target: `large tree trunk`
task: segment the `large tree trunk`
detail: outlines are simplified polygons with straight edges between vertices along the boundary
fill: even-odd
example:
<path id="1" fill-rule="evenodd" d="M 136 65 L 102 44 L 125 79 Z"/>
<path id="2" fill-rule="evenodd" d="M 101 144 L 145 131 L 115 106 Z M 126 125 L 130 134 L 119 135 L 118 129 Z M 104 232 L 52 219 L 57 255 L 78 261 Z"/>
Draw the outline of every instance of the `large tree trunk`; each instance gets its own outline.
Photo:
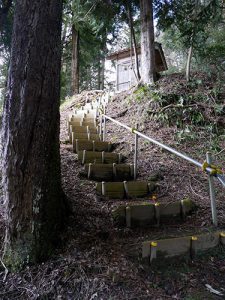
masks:
<path id="1" fill-rule="evenodd" d="M 134 72 L 135 76 L 138 82 L 141 78 L 141 76 L 140 74 L 138 56 L 137 49 L 137 45 L 135 33 L 134 28 L 133 18 L 131 10 L 131 5 L 130 1 L 126 1 L 127 11 L 128 19 L 130 30 L 130 34 L 131 44 L 130 48 L 131 54 L 131 62 L 132 68 Z M 135 68 L 133 68 L 133 60 L 132 62 L 133 50 L 134 52 L 135 64 Z"/>
<path id="2" fill-rule="evenodd" d="M 72 94 L 78 94 L 79 92 L 79 66 L 78 62 L 79 52 L 79 33 L 76 29 L 74 25 L 72 27 L 72 55 L 71 74 L 71 86 Z"/>
<path id="3" fill-rule="evenodd" d="M 3 142 L 3 184 L 6 215 L 6 231 L 4 245 L 4 262 L 14 269 L 22 267 L 26 263 L 34 263 L 47 257 L 53 249 L 53 245 L 65 218 L 64 200 L 61 185 L 59 143 L 59 117 L 60 83 L 61 37 L 61 22 L 62 0 L 18 0 L 16 3 L 12 41 L 11 60 L 8 81 L 7 94 L 4 107 L 2 144 Z"/>
<path id="4" fill-rule="evenodd" d="M 152 1 L 153 0 L 140 0 L 140 5 L 141 27 L 141 63 L 142 67 L 141 70 L 142 76 L 142 80 L 144 84 L 151 84 L 155 82 L 156 78 L 155 58 L 154 35 L 153 11 Z"/>

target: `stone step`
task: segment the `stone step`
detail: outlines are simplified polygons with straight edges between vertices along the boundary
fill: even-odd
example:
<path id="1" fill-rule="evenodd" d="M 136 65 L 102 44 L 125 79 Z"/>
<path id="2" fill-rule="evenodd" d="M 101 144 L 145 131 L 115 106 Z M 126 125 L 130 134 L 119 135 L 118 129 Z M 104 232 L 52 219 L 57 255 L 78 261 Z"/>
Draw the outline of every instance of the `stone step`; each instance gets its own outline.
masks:
<path id="1" fill-rule="evenodd" d="M 97 119 L 92 117 L 88 118 L 80 116 L 74 117 L 76 116 L 73 116 L 69 119 L 68 124 L 68 128 L 71 125 L 79 125 L 77 124 L 84 126 L 97 126 L 98 124 L 98 123 Z"/>
<path id="2" fill-rule="evenodd" d="M 99 129 L 98 125 L 96 124 L 91 124 L 85 125 L 85 123 L 81 121 L 82 122 L 71 121 L 69 122 L 68 123 L 68 134 L 70 143 L 72 143 L 72 132 L 83 133 L 98 133 Z"/>
<path id="3" fill-rule="evenodd" d="M 103 196 L 109 199 L 124 199 L 143 198 L 149 196 L 156 188 L 156 183 L 154 182 L 138 181 L 125 181 L 123 182 L 105 182 L 97 183 L 96 186 L 96 190 L 98 195 Z"/>
<path id="4" fill-rule="evenodd" d="M 100 142 L 101 140 L 101 136 L 98 134 L 92 134 L 86 133 L 88 134 L 82 133 L 74 133 L 73 131 L 72 136 L 72 142 L 73 152 L 77 152 L 78 153 L 76 149 L 77 149 L 77 140 L 80 141 L 91 141 L 93 144 L 93 140 L 95 142 Z"/>
<path id="5" fill-rule="evenodd" d="M 125 164 L 95 164 L 89 163 L 91 164 L 85 164 L 84 172 L 84 176 L 91 180 L 100 181 L 117 181 L 132 180 L 134 175 L 134 169 L 133 165 Z"/>
<path id="6" fill-rule="evenodd" d="M 78 115 L 89 117 L 95 117 L 95 119 L 98 113 L 97 109 L 83 109 L 81 110 L 73 110 L 73 115 L 76 116 L 80 116 Z"/>
<path id="7" fill-rule="evenodd" d="M 70 125 L 69 131 L 68 134 L 69 138 L 69 142 L 72 143 L 72 134 L 73 132 L 81 134 L 79 133 L 86 133 L 97 134 L 98 132 L 98 127 L 92 126 L 86 126 L 74 125 Z"/>
<path id="8" fill-rule="evenodd" d="M 146 260 L 151 263 L 154 262 L 159 263 L 163 263 L 166 259 L 170 259 L 176 257 L 185 257 L 193 259 L 196 255 L 201 254 L 206 251 L 214 248 L 220 245 L 225 246 L 225 233 L 220 231 L 216 231 L 218 232 L 214 232 L 196 235 L 183 237 L 147 241 L 142 244 L 142 258 Z"/>
<path id="9" fill-rule="evenodd" d="M 71 122 L 72 123 L 76 123 L 74 122 L 79 123 L 83 121 L 83 116 L 82 115 L 78 116 L 72 115 L 69 119 L 69 124 Z"/>
<path id="10" fill-rule="evenodd" d="M 83 119 L 81 119 L 77 121 L 77 120 L 68 121 L 68 129 L 72 126 L 89 126 L 90 128 L 93 127 L 94 127 L 94 128 L 98 126 L 98 123 L 96 122 L 87 122 L 85 121 L 84 123 Z M 84 125 L 85 123 L 89 123 L 88 125 Z"/>
<path id="11" fill-rule="evenodd" d="M 88 122 L 93 123 L 97 122 L 97 118 L 92 116 L 90 116 L 90 117 L 85 115 L 83 119 L 83 122 Z"/>
<path id="12" fill-rule="evenodd" d="M 84 109 L 97 109 L 102 106 L 100 103 L 96 102 L 91 102 L 93 103 L 88 103 L 83 106 Z"/>
<path id="13" fill-rule="evenodd" d="M 93 121 L 89 120 L 83 120 L 82 125 L 83 126 L 97 127 L 99 125 L 98 121 L 94 120 Z"/>
<path id="14" fill-rule="evenodd" d="M 75 126 L 71 125 L 71 132 L 80 133 L 88 133 L 97 134 L 99 130 L 98 127 L 80 126 Z"/>
<path id="15" fill-rule="evenodd" d="M 67 125 L 68 129 L 68 134 L 70 133 L 71 129 L 71 128 L 76 127 L 87 127 L 88 125 L 89 129 L 91 129 L 93 128 L 94 129 L 98 127 L 98 124 L 96 123 L 91 123 L 85 124 L 88 122 L 83 122 L 82 120 L 80 121 L 68 121 Z"/>
<path id="16" fill-rule="evenodd" d="M 129 227 L 144 227 L 157 225 L 158 227 L 162 223 L 171 219 L 185 219 L 186 215 L 190 214 L 196 207 L 192 201 L 188 199 L 183 200 L 172 203 L 153 203 L 145 202 L 137 204 L 128 205 L 120 206 L 113 211 L 113 216 L 114 220 L 117 224 Z M 156 182 L 151 182 L 149 188 L 149 192 L 153 191 L 156 186 Z"/>
<path id="17" fill-rule="evenodd" d="M 72 132 L 72 142 L 74 141 L 75 144 L 76 139 L 83 140 L 96 141 L 100 141 L 101 139 L 100 134 L 88 133 L 80 133 Z"/>
<path id="18" fill-rule="evenodd" d="M 121 154 L 105 152 L 105 151 L 100 152 L 94 151 L 88 151 L 84 150 L 78 152 L 78 159 L 82 164 L 89 163 L 102 163 L 104 164 L 121 163 L 122 159 L 123 159 Z"/>
<path id="19" fill-rule="evenodd" d="M 91 151 L 101 152 L 103 151 L 108 152 L 112 151 L 112 144 L 108 142 L 97 141 L 79 140 L 77 139 L 74 145 L 73 146 L 73 150 L 75 153 L 79 153 L 79 151 L 84 151 L 82 150 Z"/>
<path id="20" fill-rule="evenodd" d="M 86 103 L 82 108 L 85 110 L 92 110 L 97 108 L 97 106 L 96 106 L 91 103 Z"/>

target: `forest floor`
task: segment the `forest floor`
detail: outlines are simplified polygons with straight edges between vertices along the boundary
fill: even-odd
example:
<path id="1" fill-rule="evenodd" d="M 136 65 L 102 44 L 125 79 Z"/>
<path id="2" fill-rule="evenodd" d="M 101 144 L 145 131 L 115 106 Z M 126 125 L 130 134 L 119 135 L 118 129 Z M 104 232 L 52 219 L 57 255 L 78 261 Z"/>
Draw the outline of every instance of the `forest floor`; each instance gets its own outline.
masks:
<path id="1" fill-rule="evenodd" d="M 61 244 L 51 259 L 37 266 L 31 266 L 18 273 L 10 273 L 6 276 L 3 268 L 0 273 L 0 299 L 86 299 L 91 300 L 110 299 L 114 300 L 131 299 L 183 299 L 187 300 L 210 299 L 225 299 L 225 253 L 221 248 L 190 261 L 184 259 L 169 261 L 160 267 L 143 265 L 141 258 L 141 245 L 143 241 L 168 237 L 191 235 L 213 230 L 208 189 L 207 177 L 202 171 L 149 143 L 140 140 L 139 147 L 138 170 L 139 178 L 147 179 L 152 174 L 160 174 L 163 179 L 158 182 L 158 189 L 156 193 L 157 201 L 169 203 L 186 198 L 192 199 L 199 208 L 183 222 L 173 220 L 159 227 L 130 229 L 116 226 L 113 222 L 111 212 L 118 205 L 131 202 L 130 200 L 118 201 L 104 201 L 95 196 L 95 183 L 84 179 L 79 175 L 83 168 L 78 161 L 77 156 L 72 151 L 72 146 L 67 143 L 67 133 L 66 120 L 73 107 L 78 107 L 85 104 L 88 95 L 89 102 L 97 96 L 93 93 L 83 93 L 64 105 L 61 111 L 61 152 L 62 182 L 65 193 L 72 207 L 72 213 L 68 221 L 68 227 L 61 237 Z M 179 128 L 175 119 L 168 124 L 158 120 L 150 118 L 148 111 L 152 109 L 149 105 L 150 99 L 144 95 L 146 99 L 142 101 L 142 91 L 136 94 L 129 91 L 117 95 L 111 100 L 107 108 L 107 114 L 131 127 L 136 127 L 137 120 L 140 131 L 203 162 L 206 150 L 212 150 L 216 158 L 216 164 L 224 165 L 225 153 L 221 150 L 225 148 L 224 131 L 212 137 L 212 133 L 203 126 L 189 127 L 189 131 Z M 116 151 L 126 156 L 128 162 L 132 162 L 134 151 L 134 136 L 126 131 L 111 123 L 107 122 L 107 132 L 106 139 L 117 144 Z M 177 94 L 181 93 L 192 94 L 181 75 L 162 77 L 159 82 L 160 88 Z M 219 228 L 225 228 L 225 213 L 224 192 L 219 184 L 216 184 Z M 224 296 L 219 296 L 209 291 L 206 285 L 210 285 L 214 289 L 220 291 Z M 204 85 L 200 87 L 205 91 L 205 86 L 209 89 L 210 84 L 203 77 Z"/>

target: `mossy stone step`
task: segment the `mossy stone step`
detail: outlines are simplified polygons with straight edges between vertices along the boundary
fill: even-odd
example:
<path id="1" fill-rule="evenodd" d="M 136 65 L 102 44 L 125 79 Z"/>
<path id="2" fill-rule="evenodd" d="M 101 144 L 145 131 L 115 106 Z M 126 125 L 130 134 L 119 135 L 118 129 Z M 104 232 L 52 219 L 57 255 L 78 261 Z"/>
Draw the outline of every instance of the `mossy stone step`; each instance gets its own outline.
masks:
<path id="1" fill-rule="evenodd" d="M 183 200 L 174 202 L 175 203 L 164 204 L 166 203 L 151 203 L 145 202 L 138 204 L 120 206 L 113 211 L 113 217 L 116 223 L 120 225 L 125 225 L 129 227 L 145 227 L 149 226 L 158 225 L 164 222 L 169 219 L 173 218 L 184 219 L 186 215 L 190 214 L 196 207 L 192 201 L 188 199 Z M 153 182 L 150 188 L 154 189 L 155 183 Z"/>
<path id="2" fill-rule="evenodd" d="M 160 262 L 165 259 L 176 257 L 189 257 L 193 259 L 195 256 L 203 252 L 214 248 L 220 245 L 225 246 L 225 233 L 219 231 L 197 235 L 191 236 L 182 237 L 149 241 L 144 242 L 142 245 L 142 256 L 145 260 L 147 258 L 151 264 L 153 261 Z"/>
<path id="3" fill-rule="evenodd" d="M 95 164 L 89 163 L 91 164 L 85 164 L 84 174 L 88 179 L 98 181 L 117 181 L 132 180 L 134 175 L 134 169 L 133 165 L 125 164 Z"/>
<path id="4" fill-rule="evenodd" d="M 78 152 L 78 159 L 82 164 L 89 163 L 103 163 L 103 164 L 121 163 L 122 159 L 122 158 L 121 154 L 105 152 L 105 151 L 100 152 L 94 151 L 88 151 L 84 150 Z"/>
<path id="5" fill-rule="evenodd" d="M 155 182 L 135 181 L 125 181 L 123 182 L 104 182 L 98 183 L 96 184 L 96 188 L 97 194 L 105 197 L 111 199 L 122 199 L 143 198 L 149 196 L 156 188 L 156 184 Z"/>
<path id="6" fill-rule="evenodd" d="M 86 151 L 90 151 L 103 152 L 101 151 L 110 152 L 112 149 L 112 144 L 108 142 L 96 141 L 80 140 L 78 138 L 73 146 L 73 150 L 75 153 L 79 153 L 79 151 L 88 150 Z"/>

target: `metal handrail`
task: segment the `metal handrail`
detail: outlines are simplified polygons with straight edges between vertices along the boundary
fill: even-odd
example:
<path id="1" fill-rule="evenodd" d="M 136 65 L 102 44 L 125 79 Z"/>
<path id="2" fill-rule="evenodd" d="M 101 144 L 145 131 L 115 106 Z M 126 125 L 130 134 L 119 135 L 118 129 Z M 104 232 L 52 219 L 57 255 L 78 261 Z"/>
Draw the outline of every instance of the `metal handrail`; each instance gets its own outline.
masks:
<path id="1" fill-rule="evenodd" d="M 111 121 L 126 129 L 135 134 L 145 139 L 174 154 L 195 165 L 198 167 L 202 168 L 202 163 L 201 163 L 185 154 L 178 151 L 150 137 L 149 137 L 133 128 L 130 127 L 108 116 L 103 114 L 102 116 Z M 225 188 L 225 180 L 223 176 L 219 174 L 216 174 L 213 176 L 217 177 L 224 186 Z M 211 173 L 213 170 L 212 168 L 208 167 L 207 166 L 206 171 L 207 173 Z"/>
<path id="2" fill-rule="evenodd" d="M 176 150 L 152 138 L 147 136 L 136 129 L 128 126 L 110 117 L 105 114 L 105 106 L 104 111 L 100 116 L 100 134 L 103 130 L 103 141 L 105 140 L 106 130 L 106 119 L 109 120 L 135 134 L 135 143 L 134 166 L 134 178 L 136 181 L 137 173 L 137 161 L 138 141 L 138 137 L 141 137 L 149 141 L 170 152 L 187 161 L 202 169 L 204 164 L 192 158 L 187 155 Z M 216 206 L 215 201 L 215 189 L 214 184 L 213 177 L 216 177 L 225 188 L 225 179 L 224 175 L 216 173 L 216 174 L 213 173 L 214 169 L 208 165 L 204 170 L 208 173 L 208 178 L 209 182 L 210 192 L 211 207 L 213 223 L 216 227 L 218 225 L 217 216 Z M 207 152 L 206 156 L 206 160 L 208 164 L 212 163 L 211 153 Z"/>

